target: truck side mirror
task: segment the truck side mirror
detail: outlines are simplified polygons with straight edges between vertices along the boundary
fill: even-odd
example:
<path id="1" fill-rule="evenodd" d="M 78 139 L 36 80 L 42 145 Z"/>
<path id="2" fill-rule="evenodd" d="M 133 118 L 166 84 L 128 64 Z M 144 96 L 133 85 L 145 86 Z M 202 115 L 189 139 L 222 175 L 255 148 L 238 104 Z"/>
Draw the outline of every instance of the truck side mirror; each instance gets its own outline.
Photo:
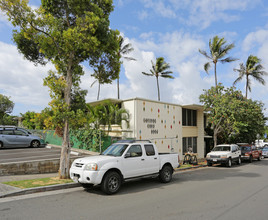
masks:
<path id="1" fill-rule="evenodd" d="M 124 157 L 127 158 L 131 157 L 130 156 L 130 153 L 128 152 L 127 152 Z"/>

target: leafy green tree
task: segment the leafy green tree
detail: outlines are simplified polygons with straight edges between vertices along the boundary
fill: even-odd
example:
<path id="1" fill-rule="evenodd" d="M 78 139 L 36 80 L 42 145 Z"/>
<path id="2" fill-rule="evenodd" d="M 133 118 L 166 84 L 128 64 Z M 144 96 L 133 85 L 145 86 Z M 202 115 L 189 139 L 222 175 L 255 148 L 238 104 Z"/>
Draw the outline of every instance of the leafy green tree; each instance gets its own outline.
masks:
<path id="1" fill-rule="evenodd" d="M 22 123 L 25 128 L 34 130 L 35 128 L 36 130 L 35 118 L 37 117 L 37 113 L 36 113 L 32 111 L 29 111 L 23 114 L 21 114 L 22 119 Z"/>
<path id="2" fill-rule="evenodd" d="M 165 61 L 163 57 L 160 57 L 156 59 L 156 63 L 154 65 L 153 61 L 151 61 L 152 65 L 152 69 L 150 69 L 150 71 L 151 73 L 142 72 L 142 74 L 149 76 L 154 76 L 156 77 L 157 85 L 158 97 L 158 101 L 160 101 L 160 96 L 159 81 L 159 77 L 174 79 L 174 77 L 170 75 L 170 74 L 174 73 L 168 69 L 170 69 L 170 65 L 167 63 Z"/>
<path id="3" fill-rule="evenodd" d="M 135 58 L 126 56 L 127 54 L 131 53 L 134 49 L 131 44 L 132 43 L 124 44 L 124 38 L 121 36 L 119 36 L 118 39 L 119 43 L 119 47 L 118 54 L 117 54 L 120 59 L 122 58 L 128 61 L 136 61 L 136 59 Z M 117 91 L 118 97 L 116 98 L 120 99 L 120 95 L 119 82 L 120 74 L 120 70 L 119 68 L 117 79 Z M 121 61 L 121 65 L 122 63 L 124 61 Z"/>
<path id="4" fill-rule="evenodd" d="M 217 64 L 219 60 L 222 63 L 228 63 L 238 60 L 235 58 L 230 57 L 224 58 L 229 52 L 229 51 L 235 47 L 234 43 L 230 44 L 225 44 L 227 43 L 225 39 L 223 38 L 219 38 L 218 36 L 214 36 L 212 40 L 210 38 L 209 43 L 209 53 L 205 52 L 207 51 L 201 50 L 199 48 L 199 52 L 203 55 L 208 59 L 210 60 L 209 62 L 205 63 L 204 68 L 207 74 L 211 66 L 210 63 L 213 63 L 214 65 L 215 83 L 216 88 L 217 86 Z"/>
<path id="5" fill-rule="evenodd" d="M 233 85 L 234 85 L 240 81 L 245 77 L 246 79 L 246 99 L 249 91 L 251 92 L 251 81 L 250 77 L 251 77 L 263 85 L 265 85 L 265 81 L 263 77 L 264 75 L 265 77 L 268 73 L 263 70 L 264 68 L 261 64 L 261 59 L 260 59 L 256 56 L 250 55 L 247 60 L 245 65 L 242 63 L 240 63 L 240 68 L 238 69 L 234 69 L 235 72 L 236 70 L 239 74 L 239 77 L 234 81 Z"/>
<path id="6" fill-rule="evenodd" d="M 113 9 L 112 0 L 107 0 L 103 1 L 97 0 L 86 0 L 82 1 L 70 0 L 42 0 L 39 8 L 33 9 L 28 5 L 28 1 L 24 0 L 0 0 L 0 8 L 8 17 L 16 28 L 14 32 L 14 40 L 17 45 L 20 52 L 22 52 L 27 59 L 36 63 L 45 64 L 44 58 L 51 61 L 54 65 L 62 83 L 63 89 L 63 93 L 61 97 L 57 92 L 57 99 L 53 100 L 54 112 L 57 118 L 62 120 L 63 128 L 63 145 L 61 154 L 59 174 L 60 178 L 68 178 L 69 162 L 69 157 L 71 149 L 69 134 L 69 130 L 70 120 L 77 115 L 71 109 L 71 92 L 74 85 L 78 85 L 80 81 L 80 76 L 84 74 L 82 70 L 81 63 L 85 61 L 91 61 L 101 56 L 102 53 L 114 52 L 114 48 L 118 49 L 118 43 L 115 36 L 119 35 L 119 33 L 109 28 L 109 15 Z M 26 48 L 23 41 L 27 42 L 28 46 Z M 50 87 L 58 91 L 57 87 Z M 112 51 L 108 50 L 112 47 Z"/>
<path id="7" fill-rule="evenodd" d="M 11 98 L 4 95 L 0 94 L 0 124 L 6 124 L 5 120 L 3 119 L 6 118 L 8 114 L 9 114 L 13 111 L 14 105 L 14 103 L 9 99 Z"/>
<path id="8" fill-rule="evenodd" d="M 224 88 L 220 83 L 217 88 L 213 87 L 210 89 L 204 91 L 204 94 L 200 95 L 200 102 L 204 104 L 204 111 L 208 111 L 208 122 L 210 123 L 213 130 L 213 136 L 214 146 L 216 146 L 218 142 L 223 143 L 246 142 L 251 143 L 255 138 L 258 133 L 263 134 L 266 119 L 263 113 L 263 103 L 256 101 L 248 100 L 244 98 L 241 92 L 237 90 L 233 87 L 229 88 Z"/>

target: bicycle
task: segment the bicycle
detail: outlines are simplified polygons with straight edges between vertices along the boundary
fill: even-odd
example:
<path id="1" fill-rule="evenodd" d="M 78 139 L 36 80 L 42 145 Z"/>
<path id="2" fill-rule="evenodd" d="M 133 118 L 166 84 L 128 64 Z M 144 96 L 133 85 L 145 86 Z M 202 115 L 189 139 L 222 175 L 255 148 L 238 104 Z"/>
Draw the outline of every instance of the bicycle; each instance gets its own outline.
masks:
<path id="1" fill-rule="evenodd" d="M 184 156 L 183 164 L 187 164 L 198 165 L 198 162 L 196 154 L 189 152 L 187 152 Z"/>

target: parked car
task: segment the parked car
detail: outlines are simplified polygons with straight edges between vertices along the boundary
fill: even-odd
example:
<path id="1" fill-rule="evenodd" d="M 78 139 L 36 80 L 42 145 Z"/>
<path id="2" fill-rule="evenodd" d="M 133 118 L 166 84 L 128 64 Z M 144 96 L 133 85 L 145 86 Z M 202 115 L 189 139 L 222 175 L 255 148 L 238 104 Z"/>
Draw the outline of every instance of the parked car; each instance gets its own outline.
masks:
<path id="1" fill-rule="evenodd" d="M 217 145 L 217 146 L 213 148 L 211 152 L 207 154 L 206 158 L 208 167 L 209 166 L 211 166 L 214 164 L 221 164 L 231 167 L 233 162 L 236 162 L 239 166 L 241 163 L 241 151 L 238 145 L 234 144 L 224 144 L 222 145 Z"/>
<path id="2" fill-rule="evenodd" d="M 100 155 L 81 158 L 74 160 L 70 169 L 70 176 L 75 182 L 79 182 L 85 188 L 90 188 L 95 185 L 101 185 L 101 190 L 107 194 L 114 194 L 119 190 L 123 181 L 143 177 L 154 177 L 159 176 L 160 181 L 164 183 L 170 182 L 172 179 L 172 175 L 175 168 L 179 167 L 179 157 L 177 153 L 158 153 L 156 146 L 149 141 L 127 141 L 120 141 L 111 145 Z"/>
<path id="3" fill-rule="evenodd" d="M 244 145 L 240 147 L 241 151 L 241 157 L 242 161 L 245 161 L 246 160 L 250 162 L 250 164 L 253 160 L 254 159 L 258 159 L 260 161 L 262 157 L 262 150 L 258 149 L 257 148 L 255 145 Z"/>
<path id="4" fill-rule="evenodd" d="M 25 129 L 14 126 L 0 126 L 0 148 L 19 147 L 37 147 L 44 146 L 45 144 L 43 140 L 39 137 L 32 134 L 28 131 Z"/>
<path id="5" fill-rule="evenodd" d="M 262 149 L 264 147 L 268 147 L 268 142 L 263 141 L 265 140 L 260 139 L 259 140 L 255 140 L 255 146 Z"/>
<path id="6" fill-rule="evenodd" d="M 264 147 L 262 150 L 262 156 L 265 157 L 263 158 L 268 157 L 268 147 Z"/>

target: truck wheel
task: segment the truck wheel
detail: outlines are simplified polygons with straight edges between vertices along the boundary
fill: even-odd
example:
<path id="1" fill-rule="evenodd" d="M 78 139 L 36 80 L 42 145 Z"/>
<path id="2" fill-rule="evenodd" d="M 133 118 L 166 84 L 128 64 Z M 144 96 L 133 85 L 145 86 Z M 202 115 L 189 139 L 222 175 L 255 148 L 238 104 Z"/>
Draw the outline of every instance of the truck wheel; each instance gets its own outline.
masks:
<path id="1" fill-rule="evenodd" d="M 120 190 L 122 180 L 120 175 L 117 172 L 111 171 L 106 174 L 105 175 L 101 184 L 101 187 L 102 191 L 109 195 L 113 194 L 119 191 L 119 188 Z"/>
<path id="2" fill-rule="evenodd" d="M 241 157 L 239 157 L 237 163 L 239 165 L 241 165 Z"/>
<path id="3" fill-rule="evenodd" d="M 172 179 L 172 168 L 169 166 L 168 165 L 164 166 L 160 171 L 159 174 L 159 178 L 162 183 L 167 183 L 171 181 Z"/>
<path id="4" fill-rule="evenodd" d="M 252 154 L 249 159 L 249 163 L 252 163 L 253 159 Z"/>
<path id="5" fill-rule="evenodd" d="M 262 157 L 259 153 L 258 161 L 261 161 L 261 157 Z"/>
<path id="6" fill-rule="evenodd" d="M 0 140 L 0 148 L 3 148 L 3 144 Z"/>
<path id="7" fill-rule="evenodd" d="M 232 162 L 231 158 L 229 158 L 226 165 L 227 167 L 231 167 L 232 166 Z"/>

